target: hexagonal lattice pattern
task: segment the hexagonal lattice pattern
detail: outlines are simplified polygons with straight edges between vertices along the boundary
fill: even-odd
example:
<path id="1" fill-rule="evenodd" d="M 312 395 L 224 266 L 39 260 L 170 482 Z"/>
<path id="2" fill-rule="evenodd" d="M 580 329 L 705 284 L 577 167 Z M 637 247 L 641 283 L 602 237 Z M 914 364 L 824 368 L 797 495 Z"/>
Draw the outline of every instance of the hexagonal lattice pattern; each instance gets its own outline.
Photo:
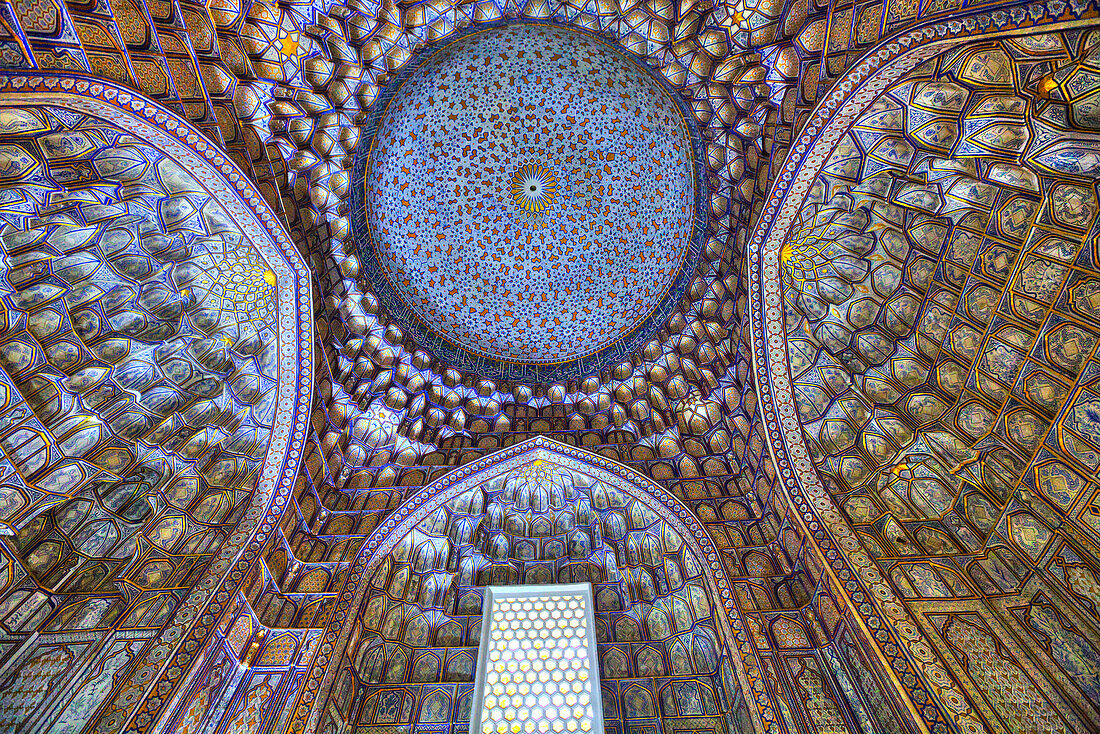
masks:
<path id="1" fill-rule="evenodd" d="M 489 587 L 478 664 L 475 714 L 472 718 L 471 734 L 519 734 L 602 731 L 591 590 L 589 586 L 579 584 L 553 587 Z"/>

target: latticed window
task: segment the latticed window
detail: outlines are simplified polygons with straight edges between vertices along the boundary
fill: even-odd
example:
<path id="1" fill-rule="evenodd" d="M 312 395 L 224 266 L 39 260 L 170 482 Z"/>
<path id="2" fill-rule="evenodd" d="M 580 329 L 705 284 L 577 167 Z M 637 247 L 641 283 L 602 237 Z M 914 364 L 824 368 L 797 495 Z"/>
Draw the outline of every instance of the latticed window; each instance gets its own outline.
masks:
<path id="1" fill-rule="evenodd" d="M 602 732 L 603 727 L 591 586 L 587 584 L 549 586 L 491 586 L 486 589 L 470 734 L 562 734 L 566 732 Z"/>

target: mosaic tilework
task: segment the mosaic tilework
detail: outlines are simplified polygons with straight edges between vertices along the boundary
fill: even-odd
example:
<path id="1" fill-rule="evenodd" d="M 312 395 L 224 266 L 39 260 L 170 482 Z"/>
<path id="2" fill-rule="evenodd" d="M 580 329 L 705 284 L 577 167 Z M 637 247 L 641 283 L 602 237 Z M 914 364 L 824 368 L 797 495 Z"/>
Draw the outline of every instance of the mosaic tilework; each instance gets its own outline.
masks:
<path id="1" fill-rule="evenodd" d="M 224 603 L 213 593 L 228 574 L 258 527 L 286 468 L 299 402 L 310 391 L 300 366 L 298 336 L 310 323 L 298 317 L 306 273 L 288 238 L 238 171 L 188 126 L 140 97 L 109 84 L 45 76 L 0 79 L 9 100 L 1 114 L 10 143 L 3 212 L 4 292 L 9 318 L 2 337 L 9 356 L 2 368 L 11 408 L 29 407 L 21 422 L 6 421 L 5 437 L 36 433 L 48 444 L 39 452 L 33 440 L 17 439 L 4 454 L 14 465 L 5 473 L 6 521 L 19 532 L 3 544 L 31 560 L 28 573 L 9 578 L 0 612 L 5 634 L 25 638 L 30 625 L 56 638 L 76 632 L 89 638 L 146 639 L 167 628 L 136 680 L 158 672 L 179 635 L 205 637 Z M 98 710 L 117 727 L 123 715 L 106 700 L 133 684 L 134 658 L 143 644 L 98 650 L 85 696 L 44 702 L 34 719 L 56 718 L 61 729 L 83 726 Z M 191 658 L 185 653 L 168 677 L 177 677 Z"/>
<path id="2" fill-rule="evenodd" d="M 374 135 L 363 139 L 366 226 L 357 228 L 363 260 L 382 265 L 367 271 L 379 291 L 395 293 L 416 316 L 406 327 L 433 333 L 444 357 L 464 350 L 479 358 L 536 365 L 567 363 L 590 356 L 628 336 L 633 344 L 649 335 L 683 280 L 695 267 L 695 208 L 699 191 L 690 125 L 662 82 L 642 65 L 589 34 L 555 25 L 509 24 L 463 38 L 428 56 L 392 93 Z"/>
<path id="3" fill-rule="evenodd" d="M 143 91 L 196 124 L 173 143 L 196 153 L 188 172 L 213 159 L 249 201 L 262 194 L 295 243 L 314 268 L 319 348 L 311 363 L 305 332 L 278 374 L 320 368 L 308 432 L 291 435 L 289 455 L 306 454 L 300 470 L 248 497 L 248 484 L 163 492 L 144 475 L 119 484 L 125 503 L 96 489 L 128 451 L 145 457 L 144 439 L 125 439 L 114 430 L 173 390 L 169 374 L 116 415 L 117 402 L 101 406 L 103 442 L 81 457 L 43 425 L 47 458 L 102 474 L 29 521 L 23 536 L 0 538 L 0 689 L 23 730 L 149 730 L 178 731 L 335 732 L 340 721 L 360 734 L 456 734 L 468 725 L 473 613 L 442 621 L 451 571 L 426 549 L 403 560 L 362 609 L 343 589 L 365 584 L 352 560 L 363 542 L 424 485 L 526 438 L 544 433 L 642 471 L 679 499 L 714 543 L 700 570 L 723 569 L 706 609 L 682 591 L 596 614 L 608 733 L 905 732 L 914 728 L 1011 730 L 1096 728 L 1100 506 L 1095 242 L 1095 36 L 1073 24 L 1098 12 L 1088 0 L 990 4 L 949 0 L 612 4 L 486 1 L 377 3 L 108 0 L 92 5 L 51 2 L 0 4 L 0 64 L 81 69 Z M 649 343 L 616 345 L 564 368 L 508 364 L 464 353 L 454 362 L 387 295 L 375 293 L 350 238 L 351 153 L 421 50 L 507 17 L 569 23 L 631 50 L 675 88 L 698 129 L 694 157 L 706 165 L 706 233 L 694 277 Z M 767 306 L 789 323 L 784 359 L 750 361 L 748 311 L 764 308 L 750 297 L 744 245 L 752 222 L 775 214 L 767 192 L 792 183 L 786 154 L 826 158 L 834 143 L 811 108 L 820 94 L 824 115 L 846 100 L 870 103 L 885 87 L 848 94 L 890 59 L 941 38 L 949 51 L 853 128 L 801 218 L 787 258 L 778 246 L 763 272 L 798 274 Z M 63 241 L 73 230 L 49 231 L 54 203 L 90 228 L 101 221 L 85 197 L 105 195 L 77 153 L 54 148 L 43 161 L 28 134 L 29 159 L 9 147 L 4 156 L 22 191 L 50 190 L 43 242 Z M 205 308 L 244 330 L 263 307 L 221 308 L 237 282 L 263 303 L 267 269 L 245 257 L 233 274 L 206 266 Z M 560 204 L 560 178 L 541 161 L 511 173 L 504 202 L 531 216 Z M 47 357 L 41 375 L 21 371 L 4 383 L 13 403 L 56 422 L 54 393 L 14 384 L 32 377 L 76 387 Z M 682 589 L 684 566 L 631 562 L 630 528 L 624 543 L 602 537 L 619 570 Z M 212 423 L 165 457 L 178 477 L 208 458 L 226 426 Z M 49 349 L 70 340 L 66 326 L 51 332 L 51 301 L 31 305 L 24 343 Z M 517 554 L 490 562 L 526 573 L 527 556 L 560 538 L 500 530 Z M 330 617 L 366 623 L 344 640 L 359 643 L 349 665 L 329 658 Z M 418 521 L 433 546 L 469 530 L 469 512 Z M 121 259 L 102 258 L 91 282 L 157 254 L 151 233 Z M 41 698 L 36 652 L 72 653 L 49 687 L 66 694 Z M 55 283 L 48 258 L 18 262 L 37 242 L 10 249 L 10 272 Z M 140 302 L 116 323 L 111 299 L 92 299 L 111 327 L 159 326 Z M 951 17 L 884 44 L 863 60 L 857 54 L 917 18 Z M 682 562 L 661 542 L 637 538 L 637 557 Z M 163 205 L 161 232 L 207 224 Z M 978 48 L 971 35 L 1026 27 L 1029 34 Z M 42 491 L 3 467 L 7 498 Z M 138 122 L 176 119 L 131 96 Z M 341 675 L 319 689 L 309 650 Z M 181 393 L 205 384 L 171 360 Z M 526 486 L 557 486 L 557 473 L 529 472 Z M 15 440 L 4 449 L 25 460 L 40 444 Z M 682 511 L 650 487 L 669 523 Z M 736 625 L 716 640 L 706 630 L 724 631 L 719 601 Z M 250 386 L 228 378 L 223 395 L 243 395 Z M 797 396 L 772 400 L 790 376 Z M 237 160 L 255 191 L 220 156 Z M 1058 34 L 1034 33 L 1033 24 L 1054 23 Z M 42 703 L 24 713 L 21 690 Z M 120 361 L 107 379 L 134 374 Z M 122 187 L 127 200 L 156 193 Z"/>
<path id="4" fill-rule="evenodd" d="M 507 596 L 515 584 L 591 583 L 597 647 L 600 659 L 605 726 L 612 728 L 656 718 L 702 717 L 715 732 L 730 731 L 719 717 L 718 703 L 739 695 L 733 669 L 743 664 L 726 640 L 746 643 L 735 616 L 720 611 L 731 603 L 721 566 L 702 529 L 692 527 L 691 515 L 663 492 L 628 470 L 583 451 L 535 438 L 460 469 L 409 499 L 364 545 L 326 635 L 342 653 L 340 667 L 330 665 L 336 703 L 333 716 L 347 723 L 380 723 L 369 702 L 400 685 L 415 696 L 414 684 L 427 684 L 471 680 L 485 606 L 484 587 L 491 584 Z M 553 732 L 582 730 L 583 711 L 549 726 Z M 580 668 L 574 655 L 546 650 L 546 655 L 559 654 L 562 679 Z M 500 706 L 492 730 L 505 720 L 508 706 Z M 549 639 L 566 639 L 558 627 L 546 629 Z M 522 732 L 523 720 L 527 720 L 516 709 L 512 719 Z M 449 568 L 454 568 L 453 585 L 443 586 Z M 518 620 L 521 629 L 537 622 Z"/>
<path id="5" fill-rule="evenodd" d="M 15 458 L 15 467 L 27 488 L 0 487 L 5 523 L 21 529 L 43 491 L 58 498 L 76 495 L 95 477 L 80 459 L 112 474 L 116 482 L 139 476 L 157 486 L 184 467 L 164 463 L 202 450 L 193 440 L 212 450 L 245 439 L 220 466 L 201 480 L 203 496 L 206 483 L 235 486 L 254 472 L 248 454 L 265 454 L 275 406 L 274 284 L 277 278 L 253 243 L 232 228 L 226 210 L 184 169 L 141 139 L 127 139 L 119 126 L 60 107 L 0 107 L 0 124 L 7 132 L 6 204 L 0 214 L 8 228 L 0 244 L 12 264 L 4 270 L 13 288 L 2 288 L 9 318 L 26 311 L 27 331 L 9 325 L 0 347 L 6 377 L 25 395 L 50 437 L 35 439 L 29 425 L 0 440 Z M 181 518 L 161 521 L 159 545 L 169 548 L 192 528 Z M 107 524 L 92 535 L 103 556 L 119 537 L 119 528 Z M 80 536 L 84 508 L 74 508 L 66 523 Z M 51 458 L 46 444 L 56 441 L 65 447 L 61 456 Z M 134 523 L 142 513 L 134 508 L 121 523 Z M 107 421 L 107 430 L 90 427 L 97 418 Z M 118 446 L 119 440 L 139 440 L 132 448 Z M 84 425 L 72 424 L 76 415 L 86 416 Z M 45 577 L 50 564 L 34 570 Z M 117 199 L 109 192 L 125 189 Z M 23 538 L 31 546 L 34 532 Z"/>
<path id="6" fill-rule="evenodd" d="M 849 569 L 834 556 L 831 563 L 853 599 L 861 582 L 884 613 L 870 622 L 879 641 L 895 635 L 943 707 L 920 706 L 933 731 L 943 716 L 962 727 L 1016 730 L 1075 730 L 1096 726 L 1097 708 L 1055 681 L 1069 670 L 1032 647 L 1033 633 L 1015 626 L 1012 634 L 992 621 L 1006 609 L 1030 608 L 1047 594 L 1060 594 L 1069 617 L 1096 572 L 1053 527 L 1093 547 L 1064 511 L 1080 498 L 1088 471 L 1075 436 L 1088 409 L 1075 413 L 1067 383 L 1088 384 L 1087 356 L 1095 345 L 1092 319 L 1074 313 L 1072 285 L 1086 280 L 1096 261 L 1088 231 L 1096 220 L 1095 181 L 1089 171 L 1093 127 L 1073 130 L 1069 105 L 1047 103 L 1043 96 L 1080 68 L 1064 55 L 1088 58 L 1090 46 L 1074 35 L 1043 34 L 996 42 L 911 47 L 914 36 L 851 74 L 808 127 L 787 169 L 752 243 L 755 330 L 768 424 L 791 495 L 817 509 L 803 515 L 828 557 L 830 542 L 860 544 Z M 1052 645 L 1075 645 L 1090 660 L 1100 647 L 1071 636 L 1095 623 L 1091 600 L 1074 621 L 1044 622 Z M 963 32 L 966 22 L 935 27 L 937 35 Z M 1028 640 L 1025 650 L 1006 643 L 1017 632 Z M 1034 494 L 1035 476 L 1044 492 L 1063 509 Z M 952 652 L 938 660 L 922 655 L 930 648 Z M 1078 75 L 1077 99 L 1091 94 Z M 934 614 L 945 605 L 968 614 Z M 1011 16 L 993 13 L 992 22 L 1006 24 Z M 947 670 L 962 683 L 948 684 Z"/>
<path id="7" fill-rule="evenodd" d="M 510 25 L 465 38 L 436 53 L 406 80 L 389 106 L 372 142 L 365 184 L 372 245 L 391 283 L 427 324 L 442 337 L 480 355 L 521 362 L 561 362 L 586 355 L 621 337 L 649 314 L 678 273 L 690 239 L 694 188 L 690 141 L 679 109 L 649 72 L 587 34 L 554 26 Z"/>

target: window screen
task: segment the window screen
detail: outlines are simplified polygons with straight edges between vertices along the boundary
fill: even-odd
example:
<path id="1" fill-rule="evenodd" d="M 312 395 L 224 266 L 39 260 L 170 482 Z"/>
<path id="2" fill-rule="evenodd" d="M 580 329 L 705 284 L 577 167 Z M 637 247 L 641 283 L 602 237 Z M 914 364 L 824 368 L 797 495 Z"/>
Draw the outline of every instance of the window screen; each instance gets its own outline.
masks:
<path id="1" fill-rule="evenodd" d="M 488 586 L 486 590 L 470 734 L 557 734 L 577 732 L 602 734 L 603 727 L 591 588 L 588 584 L 549 586 Z"/>

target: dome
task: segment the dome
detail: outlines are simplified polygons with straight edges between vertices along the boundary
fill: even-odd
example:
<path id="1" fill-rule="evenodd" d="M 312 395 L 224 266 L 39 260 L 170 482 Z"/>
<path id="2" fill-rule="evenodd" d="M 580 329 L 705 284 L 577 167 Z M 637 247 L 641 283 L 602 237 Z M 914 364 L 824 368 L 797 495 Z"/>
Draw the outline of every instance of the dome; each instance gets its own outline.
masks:
<path id="1" fill-rule="evenodd" d="M 386 307 L 423 346 L 461 367 L 475 367 L 481 375 L 519 379 L 582 375 L 630 352 L 656 329 L 680 295 L 694 267 L 698 190 L 692 130 L 676 99 L 648 69 L 592 35 L 565 27 L 520 23 L 475 32 L 429 54 L 385 91 L 392 98 L 379 100 L 375 133 L 361 143 L 357 171 L 356 233 L 367 273 Z"/>

